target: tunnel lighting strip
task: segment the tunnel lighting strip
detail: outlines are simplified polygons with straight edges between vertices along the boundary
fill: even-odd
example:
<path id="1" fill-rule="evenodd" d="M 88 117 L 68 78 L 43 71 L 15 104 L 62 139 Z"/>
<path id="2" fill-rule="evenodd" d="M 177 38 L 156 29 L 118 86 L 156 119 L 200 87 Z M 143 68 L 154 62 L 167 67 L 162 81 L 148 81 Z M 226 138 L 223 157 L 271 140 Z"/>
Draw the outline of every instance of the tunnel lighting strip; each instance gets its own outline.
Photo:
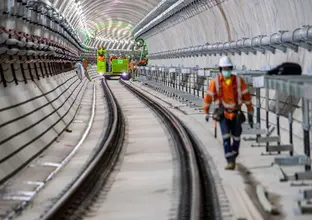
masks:
<path id="1" fill-rule="evenodd" d="M 157 27 L 158 28 L 153 28 L 145 33 L 141 35 L 142 38 L 147 39 L 159 33 L 164 31 L 169 28 L 178 24 L 195 16 L 205 11 L 223 3 L 229 0 L 197 0 L 188 6 L 180 10 L 173 15 L 168 18 L 165 22 L 160 23 Z"/>
<path id="2" fill-rule="evenodd" d="M 135 33 L 134 32 L 134 37 L 136 38 L 147 32 L 147 31 L 151 29 L 168 18 L 176 13 L 185 7 L 186 7 L 190 4 L 196 1 L 197 0 L 179 0 L 173 4 L 166 10 L 159 15 L 142 28 Z"/>
<path id="3" fill-rule="evenodd" d="M 191 10 L 184 12 L 183 10 L 183 14 L 182 19 L 178 18 L 173 19 L 173 21 L 169 21 L 170 25 L 174 25 L 195 15 L 196 14 L 220 4 L 228 0 L 196 0 L 189 3 L 185 1 L 183 2 L 185 5 L 170 15 L 170 18 L 172 18 L 172 15 L 179 14 L 184 8 L 185 7 Z M 141 29 L 149 23 L 159 15 L 163 13 L 168 7 L 176 3 L 179 0 L 164 0 L 160 3 L 148 14 L 133 28 L 133 33 L 136 34 Z M 166 18 L 162 20 L 161 19 L 160 23 L 167 19 Z M 192 7 L 188 7 L 191 3 Z"/>
<path id="4" fill-rule="evenodd" d="M 104 4 L 99 0 L 93 1 L 93 4 L 88 4 L 88 2 L 82 1 L 80 0 L 82 8 L 84 13 L 87 18 L 87 24 L 91 34 L 92 34 L 92 28 L 96 29 L 98 26 L 99 19 L 113 23 L 113 19 L 117 19 L 119 24 L 127 23 L 126 27 L 129 29 L 129 35 L 131 35 L 131 30 L 133 26 L 132 24 L 137 23 L 144 16 L 146 12 L 146 7 L 151 10 L 156 4 L 158 0 L 154 0 L 150 2 L 147 2 L 142 5 L 140 0 L 131 1 L 127 1 L 121 4 L 115 1 L 108 1 Z M 102 7 L 106 14 L 99 16 L 93 11 L 97 9 L 102 9 Z M 114 32 L 114 30 L 111 30 L 113 26 L 109 26 L 107 32 Z M 72 20 L 77 23 L 76 20 L 80 18 L 74 17 Z M 116 12 L 116 6 L 120 5 L 119 9 Z M 83 29 L 83 33 L 86 37 L 87 35 Z M 55 6 L 57 3 L 61 0 L 56 0 Z M 63 11 L 68 11 L 66 7 Z M 136 9 L 134 13 L 133 9 Z M 96 37 L 94 34 L 92 37 Z M 125 35 L 121 37 L 126 37 Z M 118 34 L 120 33 L 115 33 Z"/>
<path id="5" fill-rule="evenodd" d="M 135 40 L 131 41 L 133 38 L 131 35 L 131 30 L 132 25 L 128 23 L 120 22 L 113 22 L 110 20 L 107 24 L 107 22 L 97 26 L 92 32 L 92 39 L 89 38 L 91 37 L 85 37 L 87 38 L 83 40 L 85 41 L 87 45 L 92 46 L 98 47 L 100 45 L 104 45 L 105 48 L 109 50 L 112 49 L 118 49 L 116 48 L 112 48 L 110 44 L 108 43 L 113 42 L 117 42 L 127 41 L 122 43 L 122 48 L 124 48 L 131 43 L 133 47 L 134 41 Z"/>
<path id="6" fill-rule="evenodd" d="M 280 31 L 269 36 L 264 35 L 260 35 L 252 38 L 243 38 L 236 41 L 226 42 L 222 43 L 220 42 L 212 44 L 208 43 L 204 45 L 193 46 L 189 47 L 166 51 L 149 54 L 148 57 L 150 59 L 167 59 L 187 57 L 192 57 L 202 55 L 213 55 L 215 56 L 224 54 L 241 55 L 243 51 L 243 53 L 247 54 L 251 53 L 255 55 L 259 52 L 263 54 L 267 51 L 269 51 L 274 54 L 276 53 L 276 48 L 286 54 L 288 48 L 298 53 L 299 47 L 307 49 L 310 53 L 312 50 L 312 25 L 305 25 L 301 28 L 298 28 L 291 32 L 289 31 Z"/>
<path id="7" fill-rule="evenodd" d="M 151 11 L 137 24 L 135 26 L 133 29 L 133 33 L 135 33 L 145 25 L 147 24 L 155 18 L 160 14 L 164 12 L 169 6 L 177 2 L 179 0 L 163 0 Z"/>

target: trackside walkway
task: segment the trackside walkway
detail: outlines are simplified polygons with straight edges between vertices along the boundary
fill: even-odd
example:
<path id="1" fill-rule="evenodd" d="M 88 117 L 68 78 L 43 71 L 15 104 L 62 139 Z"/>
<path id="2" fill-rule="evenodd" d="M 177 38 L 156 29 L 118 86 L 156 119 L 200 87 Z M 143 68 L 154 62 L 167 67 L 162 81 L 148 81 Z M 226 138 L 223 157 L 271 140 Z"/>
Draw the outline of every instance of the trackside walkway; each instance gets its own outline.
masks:
<path id="1" fill-rule="evenodd" d="M 283 219 L 290 220 L 296 219 L 303 220 L 307 220 L 311 219 L 311 215 L 300 215 L 297 201 L 300 195 L 299 188 L 290 186 L 290 182 L 280 182 L 279 180 L 281 177 L 279 170 L 275 167 L 271 166 L 274 156 L 260 156 L 264 149 L 262 148 L 252 148 L 250 142 L 241 141 L 240 155 L 238 159 L 238 168 L 234 171 L 228 171 L 224 170 L 226 163 L 223 151 L 222 138 L 219 126 L 217 130 L 217 139 L 214 138 L 214 125 L 212 120 L 207 123 L 204 119 L 204 115 L 198 111 L 184 105 L 178 101 L 168 97 L 145 86 L 139 82 L 131 82 L 132 85 L 163 105 L 167 107 L 187 125 L 198 137 L 205 147 L 206 156 L 212 159 L 216 168 L 216 178 L 220 178 L 220 183 L 224 189 L 225 195 L 221 202 L 222 210 L 226 212 L 234 219 L 238 218 L 251 220 Z M 256 183 L 259 183 L 268 191 L 270 200 L 272 201 L 275 207 L 282 211 L 282 214 L 272 217 L 266 213 L 262 217 L 246 191 L 250 192 L 248 182 L 250 177 L 254 179 Z M 255 192 L 249 194 L 253 197 L 256 196 Z M 246 166 L 247 172 L 243 171 Z"/>

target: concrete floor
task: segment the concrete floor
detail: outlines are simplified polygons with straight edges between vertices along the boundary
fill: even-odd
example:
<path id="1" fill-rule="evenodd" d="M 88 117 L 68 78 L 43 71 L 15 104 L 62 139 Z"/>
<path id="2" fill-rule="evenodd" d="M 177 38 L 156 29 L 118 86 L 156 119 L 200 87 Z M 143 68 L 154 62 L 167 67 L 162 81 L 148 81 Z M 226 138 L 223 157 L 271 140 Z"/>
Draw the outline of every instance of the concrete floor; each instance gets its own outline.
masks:
<path id="1" fill-rule="evenodd" d="M 101 198 L 88 214 L 85 219 L 136 219 L 170 219 L 176 215 L 179 187 L 177 183 L 179 170 L 171 139 L 161 121 L 155 117 L 154 113 L 132 94 L 120 85 L 118 81 L 109 81 L 110 85 L 123 110 L 127 122 L 126 144 L 117 166 L 102 193 Z M 263 219 L 246 191 L 247 185 L 238 171 L 224 171 L 225 162 L 221 137 L 219 130 L 217 139 L 213 139 L 213 122 L 206 123 L 203 119 L 203 114 L 198 111 L 183 105 L 177 101 L 144 86 L 139 83 L 135 82 L 131 85 L 154 94 L 149 96 L 169 109 L 183 121 L 198 137 L 205 148 L 205 153 L 214 168 L 213 172 L 224 193 L 222 201 L 223 211 L 229 219 L 245 218 L 249 220 L 259 220 Z M 14 205 L 23 203 L 38 186 L 39 182 L 43 182 L 56 168 L 71 151 L 82 135 L 90 116 L 91 108 L 92 87 L 90 83 L 89 88 L 83 98 L 83 104 L 72 126 L 74 133 L 66 133 L 47 151 L 26 169 L 9 182 L 9 184 L 1 189 L 9 195 L 19 196 L 19 199 L 4 199 L 0 201 L 1 212 L 5 211 Z M 78 173 L 97 147 L 106 126 L 106 104 L 103 97 L 103 90 L 97 84 L 95 118 L 89 135 L 71 160 L 34 198 L 28 208 L 16 219 L 38 219 L 41 213 L 48 208 Z M 262 184 L 275 199 L 275 205 L 280 206 L 286 220 L 298 219 L 303 220 L 311 219 L 311 215 L 299 215 L 297 201 L 301 196 L 300 191 L 305 187 L 291 187 L 289 182 L 283 183 L 279 182 L 279 174 L 275 167 L 270 167 L 274 156 L 260 156 L 263 148 L 250 148 L 250 142 L 242 141 L 240 155 L 237 161 L 244 165 L 252 174 L 258 182 Z M 298 170 L 287 169 L 288 174 Z M 180 108 L 173 109 L 169 103 Z M 179 109 L 183 110 L 186 114 L 182 113 Z"/>
<path id="2" fill-rule="evenodd" d="M 145 92 L 150 97 L 168 108 L 181 119 L 185 122 L 188 127 L 195 133 L 206 148 L 205 149 L 206 154 L 213 162 L 218 172 L 218 176 L 220 177 L 222 186 L 226 194 L 227 200 L 231 208 L 231 213 L 234 218 L 239 218 L 253 219 L 257 220 L 262 219 L 259 213 L 248 195 L 246 190 L 247 186 L 243 178 L 238 171 L 224 171 L 225 162 L 222 144 L 222 136 L 218 127 L 218 135 L 217 139 L 213 138 L 214 131 L 213 120 L 207 123 L 204 119 L 203 113 L 183 105 L 179 102 L 153 90 L 135 81 L 133 85 L 137 88 L 154 94 L 155 96 L 149 94 Z M 260 156 L 265 149 L 250 147 L 251 143 L 242 140 L 240 155 L 237 162 L 243 164 L 252 174 L 259 183 L 264 186 L 270 195 L 275 198 L 275 204 L 281 207 L 285 220 L 301 219 L 304 220 L 312 219 L 311 215 L 300 215 L 297 201 L 302 197 L 301 191 L 308 187 L 291 187 L 291 182 L 279 182 L 280 174 L 276 168 L 270 166 L 275 156 Z M 288 174 L 292 174 L 296 171 L 298 172 L 303 167 L 298 168 L 284 168 Z M 187 115 L 178 110 L 171 107 L 167 104 L 168 102 L 175 106 L 182 106 L 178 108 L 183 110 Z M 312 181 L 304 181 L 309 184 Z M 159 98 L 163 100 L 162 102 Z"/>
<path id="3" fill-rule="evenodd" d="M 120 219 L 135 220 L 150 220 L 169 219 L 176 214 L 178 194 L 178 187 L 174 182 L 178 177 L 174 167 L 174 159 L 172 149 L 172 141 L 163 124 L 147 106 L 133 95 L 117 81 L 108 81 L 109 84 L 121 107 L 127 123 L 126 132 L 127 133 L 125 142 L 124 151 L 119 163 L 102 193 L 102 199 L 85 219 L 94 219 L 122 220 Z"/>
<path id="4" fill-rule="evenodd" d="M 103 91 L 97 81 L 96 83 L 95 92 L 95 103 L 96 105 L 94 119 L 90 132 L 90 133 L 79 147 L 71 159 L 69 163 L 64 165 L 54 177 L 49 180 L 33 199 L 27 209 L 16 218 L 26 220 L 40 219 L 40 215 L 45 211 L 62 192 L 74 179 L 79 173 L 86 162 L 92 155 L 94 151 L 98 146 L 100 140 L 106 127 L 106 103 L 103 95 Z M 90 122 L 92 109 L 93 97 L 93 83 L 90 83 L 86 92 L 82 100 L 82 105 L 71 127 L 73 131 L 72 133 L 65 133 L 46 151 L 26 169 L 19 175 L 8 183 L 10 189 L 13 191 L 12 187 L 16 187 L 13 189 L 24 190 L 21 183 L 26 181 L 39 181 L 44 182 L 51 173 L 55 171 L 56 166 L 60 165 L 69 154 L 72 153 L 85 132 L 87 127 Z M 43 162 L 54 162 L 47 166 L 42 166 Z M 45 174 L 39 177 L 39 173 L 43 173 Z M 43 170 L 42 172 L 38 172 L 38 170 Z"/>

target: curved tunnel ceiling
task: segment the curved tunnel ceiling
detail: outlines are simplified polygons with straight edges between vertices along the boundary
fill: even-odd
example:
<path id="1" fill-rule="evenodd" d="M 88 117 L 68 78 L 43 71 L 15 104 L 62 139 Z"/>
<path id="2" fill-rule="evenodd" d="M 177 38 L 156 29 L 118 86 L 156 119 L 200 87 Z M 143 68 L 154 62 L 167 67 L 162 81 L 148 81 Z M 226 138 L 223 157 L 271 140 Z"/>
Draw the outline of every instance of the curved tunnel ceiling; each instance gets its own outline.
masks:
<path id="1" fill-rule="evenodd" d="M 104 43 L 107 42 L 119 41 L 122 43 L 127 44 L 134 41 L 133 37 L 131 33 L 134 26 L 140 22 L 159 2 L 159 0 L 93 0 L 52 0 L 53 6 L 61 12 L 63 16 L 67 19 L 80 34 L 81 41 L 87 41 L 88 39 L 99 40 Z"/>

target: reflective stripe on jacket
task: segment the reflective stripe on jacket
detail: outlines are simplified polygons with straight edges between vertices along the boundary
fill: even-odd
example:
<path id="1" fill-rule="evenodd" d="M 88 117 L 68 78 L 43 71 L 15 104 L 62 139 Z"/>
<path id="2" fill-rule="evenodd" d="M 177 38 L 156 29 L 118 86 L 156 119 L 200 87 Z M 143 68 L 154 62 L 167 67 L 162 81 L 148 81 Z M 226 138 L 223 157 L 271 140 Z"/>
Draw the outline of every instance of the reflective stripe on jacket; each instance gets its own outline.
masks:
<path id="1" fill-rule="evenodd" d="M 224 108 L 228 110 L 232 111 L 240 109 L 242 104 L 246 104 L 248 111 L 253 111 L 253 107 L 251 101 L 251 96 L 246 83 L 241 77 L 234 75 L 231 76 L 231 81 L 229 85 L 226 84 L 222 75 L 218 74 L 215 79 L 212 79 L 208 89 L 207 90 L 204 97 L 203 109 L 205 114 L 209 114 L 209 109 L 212 101 L 215 101 L 215 107 L 220 106 L 220 101 Z M 232 119 L 235 115 L 235 113 L 225 111 L 225 118 Z"/>

